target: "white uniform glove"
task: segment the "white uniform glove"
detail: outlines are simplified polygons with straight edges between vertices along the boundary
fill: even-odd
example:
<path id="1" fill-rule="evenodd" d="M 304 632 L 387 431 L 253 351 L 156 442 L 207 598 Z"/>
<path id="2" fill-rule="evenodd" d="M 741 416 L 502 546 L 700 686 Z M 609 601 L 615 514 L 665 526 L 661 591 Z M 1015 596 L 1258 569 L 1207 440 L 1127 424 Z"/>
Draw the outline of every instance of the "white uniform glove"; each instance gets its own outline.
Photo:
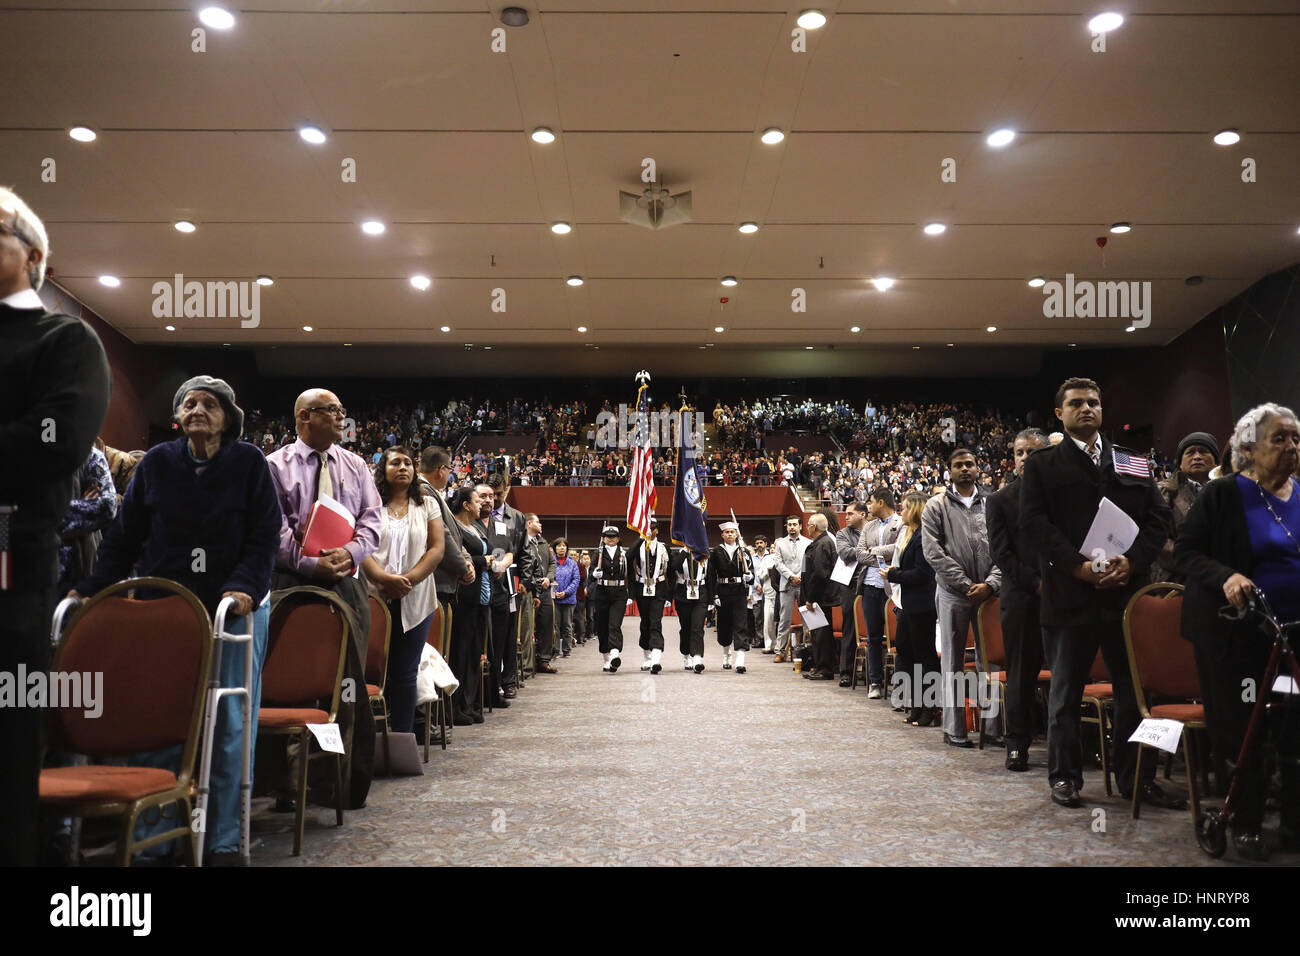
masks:
<path id="1" fill-rule="evenodd" d="M 743 576 L 743 582 L 746 584 L 752 584 L 754 579 L 754 575 L 750 572 L 746 572 Z"/>
<path id="2" fill-rule="evenodd" d="M 722 602 L 720 596 L 714 598 L 714 602 L 715 607 L 720 607 Z"/>
<path id="3" fill-rule="evenodd" d="M 598 568 L 592 572 L 592 577 L 597 580 L 601 580 L 603 577 L 603 571 Z"/>

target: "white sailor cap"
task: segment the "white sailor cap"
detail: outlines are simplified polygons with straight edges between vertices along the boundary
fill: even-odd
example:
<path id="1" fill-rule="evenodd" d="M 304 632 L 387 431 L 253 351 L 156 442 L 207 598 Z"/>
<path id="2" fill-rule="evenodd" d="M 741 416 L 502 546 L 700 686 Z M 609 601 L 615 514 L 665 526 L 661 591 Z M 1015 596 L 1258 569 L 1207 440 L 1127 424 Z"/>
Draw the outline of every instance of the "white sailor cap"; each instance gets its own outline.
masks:
<path id="1" fill-rule="evenodd" d="M 729 520 L 722 523 L 719 527 L 721 531 L 732 530 L 739 530 L 737 523 Z"/>
<path id="2" fill-rule="evenodd" d="M 620 537 L 620 530 L 615 524 L 606 524 L 602 530 L 602 537 L 611 536 Z"/>

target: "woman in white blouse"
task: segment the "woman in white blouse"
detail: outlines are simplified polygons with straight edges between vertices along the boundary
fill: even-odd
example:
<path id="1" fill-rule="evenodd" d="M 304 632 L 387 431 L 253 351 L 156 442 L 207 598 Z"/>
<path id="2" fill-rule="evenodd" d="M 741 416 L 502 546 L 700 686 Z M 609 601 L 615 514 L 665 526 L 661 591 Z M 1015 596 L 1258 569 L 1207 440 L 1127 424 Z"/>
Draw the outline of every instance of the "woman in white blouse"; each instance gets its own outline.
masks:
<path id="1" fill-rule="evenodd" d="M 416 480 L 415 456 L 402 445 L 385 448 L 374 470 L 375 481 L 384 507 L 378 549 L 362 561 L 361 568 L 372 594 L 386 602 L 392 621 L 390 637 L 386 693 L 391 731 L 401 733 L 412 733 L 416 698 L 416 678 L 422 649 L 438 599 L 432 576 L 444 553 L 444 528 L 438 503 L 422 495 Z"/>

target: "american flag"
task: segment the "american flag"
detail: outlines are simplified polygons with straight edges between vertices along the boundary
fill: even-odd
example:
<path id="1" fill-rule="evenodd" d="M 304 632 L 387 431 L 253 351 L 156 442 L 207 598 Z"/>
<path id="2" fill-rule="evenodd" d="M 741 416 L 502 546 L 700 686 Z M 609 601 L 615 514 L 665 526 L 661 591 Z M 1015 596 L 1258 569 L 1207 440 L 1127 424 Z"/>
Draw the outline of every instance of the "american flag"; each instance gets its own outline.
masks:
<path id="1" fill-rule="evenodd" d="M 644 538 L 648 538 L 650 531 L 650 519 L 654 516 L 657 500 L 653 477 L 652 437 L 649 426 L 648 387 L 649 376 L 644 372 L 637 376 L 640 383 L 637 398 L 633 450 L 626 520 L 628 528 L 636 531 Z"/>
<path id="2" fill-rule="evenodd" d="M 1122 473 L 1141 478 L 1150 478 L 1151 476 L 1148 459 L 1141 457 L 1136 457 L 1116 448 L 1112 448 L 1114 470 L 1118 473 Z"/>
<path id="3" fill-rule="evenodd" d="M 9 591 L 12 586 L 11 578 L 12 572 L 11 565 L 10 516 L 16 509 L 12 506 L 0 506 L 0 591 Z"/>

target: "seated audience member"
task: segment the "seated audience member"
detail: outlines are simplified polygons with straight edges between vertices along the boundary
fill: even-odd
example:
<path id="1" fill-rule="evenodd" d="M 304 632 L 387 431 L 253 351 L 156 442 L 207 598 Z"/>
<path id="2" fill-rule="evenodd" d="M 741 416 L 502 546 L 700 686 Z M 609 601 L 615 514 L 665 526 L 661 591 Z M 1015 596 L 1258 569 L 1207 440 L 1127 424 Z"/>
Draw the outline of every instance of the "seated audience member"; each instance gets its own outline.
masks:
<path id="1" fill-rule="evenodd" d="M 903 528 L 896 542 L 893 563 L 879 572 L 888 584 L 900 586 L 896 636 L 896 667 L 890 695 L 892 701 L 910 710 L 905 720 L 913 726 L 928 726 L 941 719 L 942 711 L 938 706 L 926 706 L 927 693 L 938 701 L 940 670 L 935 641 L 937 618 L 935 604 L 935 574 L 925 559 L 922 543 L 921 518 L 927 502 L 926 496 L 919 492 L 910 492 L 904 497 L 902 516 Z"/>
<path id="2" fill-rule="evenodd" d="M 152 448 L 139 463 L 117 517 L 106 533 L 92 574 L 76 586 L 69 596 L 90 596 L 107 586 L 136 574 L 171 579 L 191 590 L 212 616 L 225 596 L 235 599 L 234 617 L 227 621 L 227 632 L 244 634 L 251 614 L 253 667 L 252 722 L 255 727 L 259 708 L 261 671 L 267 648 L 268 597 L 281 522 L 280 508 L 266 461 L 255 446 L 240 441 L 244 416 L 229 385 L 221 379 L 198 375 L 181 385 L 172 402 L 184 436 Z M 239 700 L 230 697 L 222 702 L 214 748 L 206 846 L 214 864 L 239 865 L 242 719 Z M 223 648 L 220 679 L 223 687 L 243 685 L 245 644 Z M 149 756 L 148 764 L 179 769 L 181 746 Z M 137 835 L 170 828 L 160 821 L 156 829 L 140 822 Z M 202 549 L 204 562 L 194 561 L 195 549 Z M 160 596 L 141 588 L 136 597 Z"/>
<path id="3" fill-rule="evenodd" d="M 1174 546 L 1184 520 L 1197 496 L 1209 480 L 1212 470 L 1218 465 L 1220 457 L 1218 445 L 1213 436 L 1204 432 L 1192 432 L 1179 443 L 1176 455 L 1177 469 L 1171 476 L 1157 485 L 1171 510 L 1172 517 L 1170 534 L 1152 566 L 1151 577 L 1152 582 L 1178 581 L 1174 568 Z"/>
<path id="4" fill-rule="evenodd" d="M 414 456 L 402 445 L 386 447 L 375 469 L 375 481 L 383 506 L 378 548 L 361 562 L 362 571 L 372 593 L 387 603 L 391 619 L 388 661 L 388 678 L 385 686 L 390 730 L 397 733 L 413 733 L 416 698 L 416 674 L 437 599 L 433 576 L 443 557 L 446 537 L 438 504 L 422 494 L 416 475 Z"/>
<path id="5" fill-rule="evenodd" d="M 333 591 L 348 607 L 351 642 L 344 676 L 362 689 L 370 620 L 368 590 L 356 573 L 362 561 L 377 548 L 383 506 L 367 461 L 340 446 L 346 412 L 335 393 L 317 387 L 300 393 L 293 408 L 297 440 L 266 457 L 283 515 L 274 587 L 278 590 L 306 584 Z M 340 703 L 338 722 L 345 749 L 344 764 L 345 806 L 353 810 L 363 807 L 373 770 L 374 722 L 366 696 L 358 694 L 356 700 Z M 351 540 L 313 556 L 303 554 L 303 542 L 315 504 L 324 496 L 332 498 L 356 520 Z M 317 762 L 321 770 L 318 793 L 322 802 L 330 803 L 334 776 L 324 762 Z M 299 750 L 296 739 L 288 744 L 289 780 L 296 780 L 295 766 Z M 280 810 L 290 809 L 289 800 L 281 799 Z"/>
<path id="6" fill-rule="evenodd" d="M 1228 603 L 1241 610 L 1256 590 L 1264 592 L 1277 618 L 1284 623 L 1300 619 L 1300 482 L 1293 476 L 1300 467 L 1300 426 L 1292 409 L 1265 403 L 1246 413 L 1238 422 L 1232 438 L 1232 460 L 1240 472 L 1211 481 L 1195 499 L 1182 525 L 1175 549 L 1175 570 L 1185 583 L 1181 623 L 1183 635 L 1194 643 L 1199 672 L 1209 678 L 1207 720 L 1216 762 L 1236 762 L 1255 703 L 1240 692 L 1249 682 L 1260 687 L 1273 644 L 1252 618 L 1233 623 L 1218 616 Z M 1257 745 L 1251 765 L 1237 768 L 1232 826 L 1235 848 L 1243 859 L 1264 860 L 1269 854 L 1260 834 L 1270 773 Z M 1288 706 L 1274 726 L 1282 786 L 1281 843 L 1285 851 L 1300 851 L 1300 723 L 1294 706 Z"/>

